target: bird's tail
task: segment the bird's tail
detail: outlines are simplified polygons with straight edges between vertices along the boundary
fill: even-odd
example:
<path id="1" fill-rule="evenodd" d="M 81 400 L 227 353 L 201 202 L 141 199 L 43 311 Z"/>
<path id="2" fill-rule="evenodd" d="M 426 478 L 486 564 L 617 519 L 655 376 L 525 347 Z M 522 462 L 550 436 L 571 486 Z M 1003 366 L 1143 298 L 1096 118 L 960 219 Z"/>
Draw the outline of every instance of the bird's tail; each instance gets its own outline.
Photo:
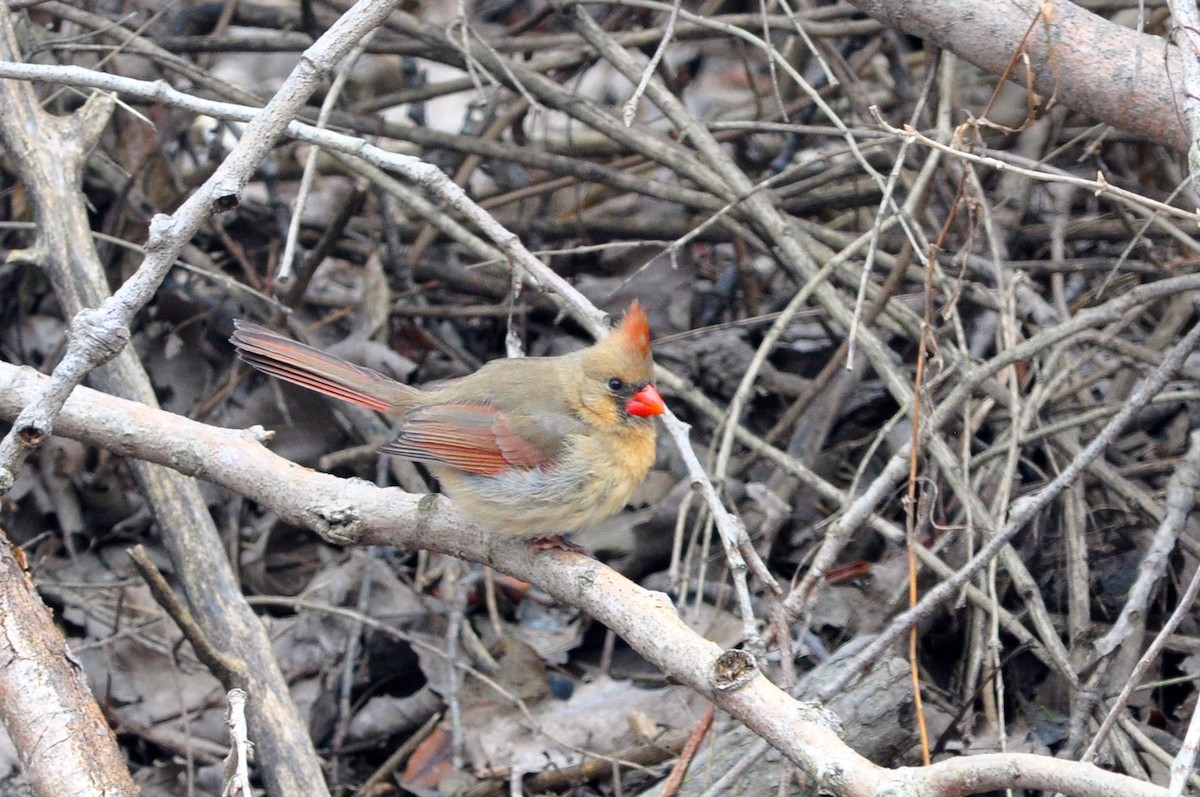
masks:
<path id="1" fill-rule="evenodd" d="M 385 413 L 410 409 L 419 403 L 420 391 L 371 369 L 357 366 L 256 324 L 236 319 L 234 333 L 231 339 L 240 359 L 263 372 L 314 391 Z"/>

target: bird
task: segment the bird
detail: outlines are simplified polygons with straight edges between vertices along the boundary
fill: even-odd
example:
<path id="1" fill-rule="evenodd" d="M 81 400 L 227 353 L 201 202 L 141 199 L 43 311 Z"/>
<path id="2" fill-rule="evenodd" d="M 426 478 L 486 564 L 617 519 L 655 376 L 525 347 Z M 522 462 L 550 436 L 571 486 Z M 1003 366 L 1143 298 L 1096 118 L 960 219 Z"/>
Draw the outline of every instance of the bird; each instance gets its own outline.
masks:
<path id="1" fill-rule="evenodd" d="M 619 323 L 604 339 L 582 350 L 556 356 L 495 359 L 468 375 L 423 390 L 321 351 L 252 322 L 237 319 L 231 340 L 240 359 L 262 372 L 322 394 L 382 412 L 396 423 L 395 437 L 378 450 L 424 464 L 467 518 L 500 534 L 578 550 L 562 536 L 583 529 L 622 510 L 655 461 L 655 417 L 666 411 L 664 400 L 654 385 L 649 323 L 644 309 L 635 299 Z"/>

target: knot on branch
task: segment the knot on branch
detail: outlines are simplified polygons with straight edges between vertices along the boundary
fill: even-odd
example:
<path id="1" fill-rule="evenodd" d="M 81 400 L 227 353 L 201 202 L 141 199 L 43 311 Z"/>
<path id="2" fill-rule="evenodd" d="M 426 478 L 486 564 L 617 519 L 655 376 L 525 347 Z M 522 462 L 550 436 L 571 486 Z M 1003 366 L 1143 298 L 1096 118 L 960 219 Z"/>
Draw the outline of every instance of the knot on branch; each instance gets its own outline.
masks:
<path id="1" fill-rule="evenodd" d="M 753 656 L 748 651 L 732 649 L 723 652 L 713 664 L 712 685 L 717 691 L 731 691 L 743 687 L 756 677 L 760 672 Z"/>
<path id="2" fill-rule="evenodd" d="M 175 222 L 171 216 L 160 213 L 152 217 L 149 226 L 147 239 L 144 249 L 149 254 L 163 249 L 176 237 Z"/>
<path id="3" fill-rule="evenodd" d="M 131 334 L 128 326 L 99 309 L 87 308 L 77 314 L 70 328 L 71 340 L 78 345 L 89 361 L 99 365 L 106 363 L 119 354 L 129 341 Z"/>
<path id="4" fill-rule="evenodd" d="M 335 544 L 342 545 L 350 545 L 358 542 L 362 535 L 363 529 L 361 519 L 357 511 L 353 507 L 344 505 L 317 507 L 312 512 L 312 528 L 325 539 Z"/>
<path id="5" fill-rule="evenodd" d="M 32 450 L 40 446 L 47 436 L 47 430 L 37 424 L 29 424 L 19 428 L 17 432 L 17 436 L 21 444 L 28 449 Z"/>
<path id="6" fill-rule="evenodd" d="M 805 722 L 813 723 L 826 729 L 840 737 L 844 736 L 844 729 L 840 717 L 821 703 L 813 701 L 803 701 L 798 704 L 801 719 Z"/>
<path id="7" fill-rule="evenodd" d="M 218 195 L 212 200 L 212 210 L 216 213 L 221 213 L 237 208 L 240 202 L 237 192 Z"/>

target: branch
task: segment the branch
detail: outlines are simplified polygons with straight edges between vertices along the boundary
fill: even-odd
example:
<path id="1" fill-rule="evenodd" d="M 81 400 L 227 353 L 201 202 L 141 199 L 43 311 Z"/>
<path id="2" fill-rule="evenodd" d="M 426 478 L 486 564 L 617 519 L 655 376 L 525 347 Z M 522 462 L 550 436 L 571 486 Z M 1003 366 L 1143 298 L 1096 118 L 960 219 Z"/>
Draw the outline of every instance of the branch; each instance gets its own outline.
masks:
<path id="1" fill-rule="evenodd" d="M 363 2 L 342 17 L 310 48 L 274 97 L 251 119 L 242 137 L 209 179 L 172 215 L 157 215 L 151 222 L 145 258 L 136 273 L 98 307 L 85 309 L 73 318 L 67 349 L 42 397 L 28 406 L 0 444 L 0 493 L 9 489 L 24 458 L 51 432 L 55 414 L 74 386 L 80 384 L 90 371 L 113 358 L 128 342 L 131 318 L 152 298 L 184 246 L 214 212 L 230 209 L 238 205 L 240 192 L 292 120 L 334 65 L 362 36 L 382 22 L 394 2 Z M 28 178 L 31 172 L 48 171 L 46 161 L 61 157 L 61 145 L 71 143 L 67 180 L 75 187 L 83 158 L 99 134 L 113 106 L 113 99 L 93 96 L 65 127 L 40 110 L 38 101 L 27 85 L 4 83 L 6 98 L 21 104 L 27 119 L 35 121 L 51 138 L 46 152 L 37 152 L 46 142 L 32 140 L 15 120 L 0 125 L 0 138 L 9 150 L 21 153 L 21 173 Z M 6 10 L 0 11 L 1 56 L 16 61 L 15 39 Z M 42 191 L 61 187 L 47 180 Z M 44 216 L 44 204 L 37 215 Z"/>
<path id="2" fill-rule="evenodd" d="M 14 255 L 45 268 L 66 315 L 74 317 L 66 351 L 51 380 L 39 383 L 37 400 L 30 402 L 0 450 L 0 493 L 10 483 L 27 452 L 46 436 L 70 390 L 90 372 L 97 386 L 152 406 L 157 402 L 150 381 L 137 358 L 126 346 L 131 318 L 152 297 L 181 250 L 213 212 L 236 204 L 238 193 L 328 71 L 366 32 L 382 24 L 393 4 L 392 0 L 360 0 L 309 49 L 275 96 L 247 127 L 242 139 L 209 180 L 171 216 L 157 216 L 152 223 L 145 258 L 134 275 L 112 296 L 95 248 L 79 185 L 86 156 L 99 133 L 110 97 L 92 99 L 73 117 L 54 117 L 45 113 L 30 85 L 0 80 L 0 141 L 15 166 L 32 207 L 38 235 L 32 248 Z M 328 793 L 318 758 L 275 659 L 264 628 L 243 598 L 198 485 L 174 472 L 134 461 L 133 474 L 162 531 L 164 542 L 186 595 L 208 637 L 226 641 L 226 653 L 239 659 L 249 682 L 244 684 L 254 697 L 248 708 L 259 750 L 273 765 L 263 769 L 269 794 L 277 795 Z M 0 5 L 0 58 L 16 62 L 18 54 L 7 7 Z"/>
<path id="3" fill-rule="evenodd" d="M 19 564 L 7 539 L 0 538 L 0 696 L 0 715 L 35 794 L 44 797 L 67 794 L 94 797 L 138 794 L 115 738 L 86 681 L 25 570 Z"/>
<path id="4" fill-rule="evenodd" d="M 557 549 L 531 555 L 527 543 L 493 534 L 465 522 L 448 499 L 437 495 L 421 496 L 316 472 L 276 456 L 260 445 L 266 434 L 259 426 L 247 431 L 222 429 L 80 387 L 66 403 L 56 425 L 59 433 L 128 456 L 149 460 L 226 487 L 266 506 L 287 522 L 311 529 L 338 545 L 392 545 L 407 549 L 422 548 L 486 564 L 541 586 L 557 599 L 578 607 L 616 632 L 649 661 L 724 709 L 772 744 L 830 793 L 842 797 L 867 797 L 884 793 L 969 794 L 1009 787 L 1053 789 L 1068 795 L 1095 796 L 1162 797 L 1164 789 L 1088 765 L 1031 755 L 1007 754 L 950 759 L 927 768 L 882 769 L 853 751 L 832 730 L 836 720 L 814 704 L 799 703 L 764 677 L 751 657 L 737 651 L 723 651 L 688 628 L 664 594 L 645 590 L 593 559 Z M 0 417 L 13 418 L 47 378 L 30 370 L 0 363 Z"/>
<path id="5" fill-rule="evenodd" d="M 1068 2 L 1043 3 L 1038 0 L 965 0 L 851 0 L 851 4 L 885 25 L 925 39 L 994 75 L 1005 75 L 1013 61 L 1025 65 L 1008 74 L 1009 79 L 1048 98 L 1047 104 L 1058 103 L 1182 152 L 1188 150 L 1189 138 L 1179 119 L 1175 85 L 1183 71 L 1179 51 L 1159 38 L 1124 28 Z"/>

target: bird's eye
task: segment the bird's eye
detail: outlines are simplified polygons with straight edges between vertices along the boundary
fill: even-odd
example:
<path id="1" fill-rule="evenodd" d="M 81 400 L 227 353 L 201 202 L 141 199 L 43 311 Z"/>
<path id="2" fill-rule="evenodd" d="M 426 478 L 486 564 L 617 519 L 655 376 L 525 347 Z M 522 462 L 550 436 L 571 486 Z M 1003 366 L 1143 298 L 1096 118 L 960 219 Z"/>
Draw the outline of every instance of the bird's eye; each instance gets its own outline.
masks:
<path id="1" fill-rule="evenodd" d="M 619 378 L 614 377 L 609 379 L 607 385 L 610 390 L 614 392 L 620 392 L 625 387 L 625 383 Z"/>

